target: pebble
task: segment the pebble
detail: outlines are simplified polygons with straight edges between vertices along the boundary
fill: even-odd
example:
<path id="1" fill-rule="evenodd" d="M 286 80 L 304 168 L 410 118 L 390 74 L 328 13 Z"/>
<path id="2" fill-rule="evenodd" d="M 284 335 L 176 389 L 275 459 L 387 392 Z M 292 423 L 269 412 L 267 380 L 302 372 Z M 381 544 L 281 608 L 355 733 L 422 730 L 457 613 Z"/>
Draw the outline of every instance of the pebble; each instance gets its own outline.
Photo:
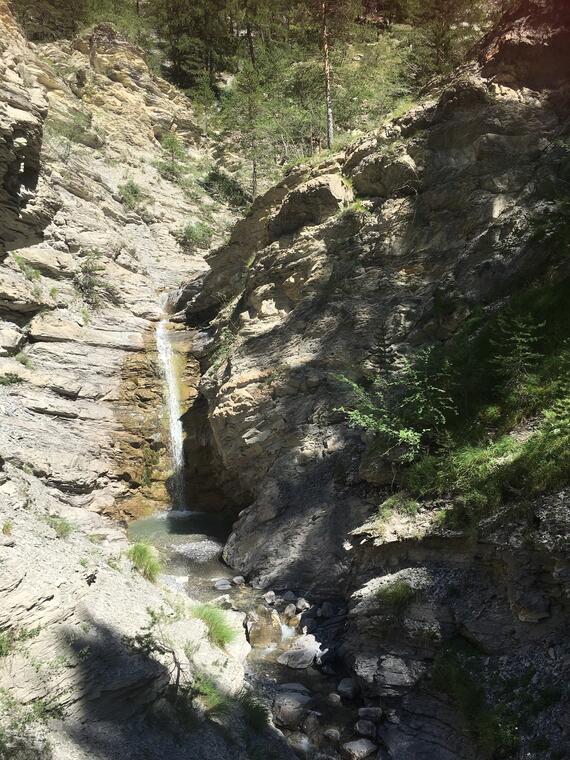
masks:
<path id="1" fill-rule="evenodd" d="M 232 583 L 236 586 L 241 586 L 245 585 L 246 582 L 244 577 L 242 576 L 237 576 L 233 578 L 232 579 Z"/>
<path id="2" fill-rule="evenodd" d="M 341 705 L 341 696 L 336 692 L 332 692 L 328 695 L 327 700 L 328 704 L 332 706 L 337 706 Z"/>

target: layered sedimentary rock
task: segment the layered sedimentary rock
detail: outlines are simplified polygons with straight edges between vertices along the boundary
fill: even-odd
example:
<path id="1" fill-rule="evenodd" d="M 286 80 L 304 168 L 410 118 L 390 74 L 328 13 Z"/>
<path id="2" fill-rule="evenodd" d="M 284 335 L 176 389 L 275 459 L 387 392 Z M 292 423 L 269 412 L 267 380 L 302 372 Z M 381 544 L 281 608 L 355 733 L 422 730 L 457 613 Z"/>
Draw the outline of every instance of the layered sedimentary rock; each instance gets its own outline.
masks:
<path id="1" fill-rule="evenodd" d="M 366 527 L 366 517 L 374 514 L 395 480 L 393 468 L 372 452 L 369 439 L 348 428 L 340 408 L 347 400 L 339 374 L 364 377 L 381 371 L 387 352 L 396 362 L 432 344 L 446 345 L 476 309 L 494 310 L 520 288 L 540 277 L 563 283 L 570 273 L 567 257 L 536 232 L 557 219 L 567 194 L 570 111 L 565 9 L 551 3 L 522 4 L 479 49 L 480 65 L 463 72 L 437 96 L 318 167 L 300 167 L 254 204 L 251 214 L 237 225 L 228 244 L 211 257 L 202 290 L 187 303 L 188 324 L 195 330 L 195 355 L 204 367 L 198 400 L 190 417 L 188 452 L 203 457 L 200 478 L 221 487 L 239 515 L 224 552 L 228 562 L 263 587 L 294 588 L 314 598 L 348 598 L 349 613 L 344 633 L 336 637 L 336 654 L 351 669 L 366 700 L 384 700 L 388 709 L 378 735 L 382 758 L 472 758 L 482 751 L 454 704 L 430 685 L 433 664 L 445 643 L 459 636 L 486 653 L 478 682 L 492 704 L 508 703 L 532 724 L 523 696 L 525 672 L 530 672 L 537 693 L 558 692 L 540 714 L 536 728 L 525 727 L 527 748 L 547 736 L 553 751 L 560 751 L 567 731 L 563 690 L 568 654 L 564 630 L 568 620 L 568 554 L 563 537 L 568 535 L 568 494 L 564 490 L 519 509 L 513 502 L 481 529 L 477 538 L 444 530 L 437 520 L 437 504 L 390 528 L 381 539 Z M 411 602 L 396 617 L 382 602 L 382 588 L 400 581 L 407 587 Z M 510 680 L 517 685 L 508 699 L 496 689 Z M 512 45 L 529 45 L 528 55 L 513 58 Z M 549 61 L 561 56 L 564 63 L 553 71 Z"/>

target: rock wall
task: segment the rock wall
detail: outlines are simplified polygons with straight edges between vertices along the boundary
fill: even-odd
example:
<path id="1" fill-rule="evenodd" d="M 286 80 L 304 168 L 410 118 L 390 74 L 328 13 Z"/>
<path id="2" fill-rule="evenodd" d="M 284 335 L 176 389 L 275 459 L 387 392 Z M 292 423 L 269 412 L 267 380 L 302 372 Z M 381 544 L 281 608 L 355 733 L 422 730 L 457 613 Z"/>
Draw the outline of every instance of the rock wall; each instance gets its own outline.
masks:
<path id="1" fill-rule="evenodd" d="M 463 758 L 497 756 L 487 749 L 458 704 L 434 688 L 435 667 L 450 640 L 468 641 L 486 654 L 475 682 L 500 717 L 500 704 L 520 713 L 525 757 L 546 757 L 541 742 L 562 757 L 568 703 L 563 688 L 568 659 L 564 630 L 568 620 L 567 548 L 559 537 L 568 535 L 566 490 L 522 510 L 510 505 L 476 537 L 445 531 L 437 521 L 437 505 L 390 529 L 381 540 L 363 525 L 387 495 L 394 476 L 391 466 L 379 466 L 366 438 L 347 428 L 339 408 L 346 398 L 338 374 L 364 377 L 383 368 L 381 356 L 406 357 L 429 345 L 446 343 L 478 308 L 490 314 L 527 283 L 540 278 L 567 282 L 569 265 L 556 246 L 536 237 L 536 224 L 555 219 L 567 194 L 570 111 L 566 12 L 555 3 L 523 3 L 479 49 L 480 65 L 465 69 L 435 100 L 425 103 L 319 166 L 301 166 L 255 203 L 249 216 L 235 227 L 229 242 L 211 257 L 201 290 L 188 301 L 186 313 L 203 373 L 193 423 L 199 420 L 200 434 L 191 444 L 209 460 L 200 475 L 223 489 L 239 513 L 225 550 L 225 559 L 259 586 L 295 590 L 313 599 L 347 599 L 349 611 L 344 630 L 331 645 L 331 667 L 347 667 L 366 701 L 386 708 L 378 737 L 381 758 Z M 380 589 L 402 579 L 414 599 L 395 618 L 381 601 Z M 526 677 L 539 695 L 558 690 L 557 697 L 533 707 L 524 703 Z M 530 48 L 513 66 L 512 41 Z M 319 631 L 319 621 L 306 619 L 311 630 Z M 553 70 L 550 62 L 559 56 L 564 62 Z"/>
<path id="2" fill-rule="evenodd" d="M 193 734 L 181 729 L 181 716 L 171 699 L 178 676 L 187 684 L 200 670 L 233 694 L 242 688 L 247 647 L 241 614 L 226 612 L 237 640 L 223 650 L 209 642 L 207 627 L 191 614 L 192 600 L 146 581 L 128 560 L 125 533 L 110 516 L 126 518 L 168 503 L 164 484 L 168 474 L 167 435 L 162 424 L 162 389 L 153 337 L 157 320 L 163 316 L 162 296 L 207 270 L 202 252 L 184 250 L 178 242 L 183 225 L 209 216 L 221 236 L 232 215 L 195 184 L 184 186 L 164 179 L 155 165 L 165 157 L 156 137 L 175 130 L 185 145 L 189 175 L 209 159 L 211 146 L 200 138 L 188 99 L 150 73 L 140 53 L 105 25 L 74 41 L 34 46 L 25 42 L 4 1 L 0 1 L 0 515 L 0 756 L 26 758 L 198 757 L 215 759 L 247 758 L 243 735 L 224 735 L 210 722 L 198 718 Z M 157 636 L 149 611 L 159 616 L 163 651 L 149 649 L 147 635 Z M 135 203 L 127 203 L 121 187 L 132 180 L 140 191 Z M 179 354 L 187 351 L 183 326 L 174 324 Z M 194 381 L 191 366 L 184 380 L 189 401 Z"/>

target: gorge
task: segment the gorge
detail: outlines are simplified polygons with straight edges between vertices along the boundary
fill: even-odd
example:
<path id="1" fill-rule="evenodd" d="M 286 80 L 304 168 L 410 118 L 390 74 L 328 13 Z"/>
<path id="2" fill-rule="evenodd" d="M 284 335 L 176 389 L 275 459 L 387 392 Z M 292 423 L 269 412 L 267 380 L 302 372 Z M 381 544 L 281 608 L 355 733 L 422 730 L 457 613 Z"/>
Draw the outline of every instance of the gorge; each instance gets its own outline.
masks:
<path id="1" fill-rule="evenodd" d="M 373 758 L 392 760 L 562 759 L 568 756 L 569 716 L 569 355 L 570 5 L 552 0 L 514 1 L 478 41 L 459 70 L 372 130 L 288 167 L 245 209 L 211 184 L 221 176 L 234 193 L 246 161 L 223 135 L 206 132 L 190 96 L 152 70 L 145 52 L 105 20 L 81 32 L 27 37 L 11 3 L 0 2 L 0 758 L 73 760 L 129 758 L 223 760 Z"/>

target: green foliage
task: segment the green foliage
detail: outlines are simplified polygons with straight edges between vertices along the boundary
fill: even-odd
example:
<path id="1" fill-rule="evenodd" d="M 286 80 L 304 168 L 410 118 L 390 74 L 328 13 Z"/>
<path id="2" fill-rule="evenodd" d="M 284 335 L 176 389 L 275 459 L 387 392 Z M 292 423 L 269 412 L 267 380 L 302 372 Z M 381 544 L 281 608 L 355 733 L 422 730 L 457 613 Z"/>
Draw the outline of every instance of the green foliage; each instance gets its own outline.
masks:
<path id="1" fill-rule="evenodd" d="M 162 177 L 170 181 L 179 183 L 183 182 L 184 178 L 188 171 L 187 156 L 184 146 L 181 140 L 175 133 L 167 132 L 161 137 L 160 141 L 164 158 L 156 162 L 155 165 Z"/>
<path id="2" fill-rule="evenodd" d="M 194 617 L 204 622 L 208 629 L 208 636 L 211 642 L 217 646 L 224 647 L 232 642 L 236 639 L 237 634 L 233 627 L 229 624 L 223 611 L 215 606 L 208 604 L 200 604 L 193 607 L 192 613 Z"/>
<path id="3" fill-rule="evenodd" d="M 122 202 L 125 207 L 131 210 L 136 210 L 143 205 L 145 198 L 143 191 L 133 180 L 129 179 L 124 183 L 118 186 L 118 191 Z"/>
<path id="4" fill-rule="evenodd" d="M 20 255 L 14 254 L 13 257 L 15 262 L 20 270 L 24 275 L 27 280 L 32 281 L 36 281 L 40 280 L 41 276 L 39 271 L 31 265 Z"/>
<path id="5" fill-rule="evenodd" d="M 390 456 L 398 462 L 412 462 L 429 442 L 436 440 L 455 411 L 455 407 L 450 392 L 450 368 L 446 361 L 440 362 L 433 349 L 427 349 L 416 356 L 413 362 L 405 359 L 402 367 L 385 376 L 376 376 L 370 386 L 366 388 L 344 377 L 339 378 L 352 390 L 353 407 L 341 407 L 351 425 L 374 434 L 378 440 L 383 456 Z"/>
<path id="6" fill-rule="evenodd" d="M 20 376 L 15 373 L 9 372 L 0 375 L 0 386 L 5 386 L 17 384 L 23 382 L 23 380 Z"/>
<path id="7" fill-rule="evenodd" d="M 190 222 L 184 227 L 180 235 L 180 241 L 183 246 L 189 250 L 198 249 L 206 249 L 210 246 L 213 234 L 211 227 L 204 222 L 199 221 L 194 223 Z"/>
<path id="8" fill-rule="evenodd" d="M 216 367 L 225 363 L 231 353 L 237 337 L 237 332 L 231 325 L 223 327 L 217 339 L 216 346 L 209 356 L 209 359 L 212 366 Z"/>
<path id="9" fill-rule="evenodd" d="M 75 529 L 75 527 L 73 523 L 65 518 L 60 516 L 46 516 L 46 522 L 55 532 L 58 538 L 68 538 Z"/>
<path id="10" fill-rule="evenodd" d="M 230 205 L 236 208 L 245 208 L 251 200 L 251 196 L 247 194 L 238 182 L 226 173 L 217 168 L 212 168 L 200 183 L 205 190 L 213 197 Z"/>
<path id="11" fill-rule="evenodd" d="M 198 673 L 195 677 L 192 685 L 194 692 L 198 694 L 207 711 L 215 715 L 227 715 L 231 710 L 231 699 L 223 692 L 212 678 L 202 673 Z"/>
<path id="12" fill-rule="evenodd" d="M 376 593 L 377 599 L 397 615 L 401 615 L 416 597 L 416 590 L 411 587 L 409 583 L 402 579 L 398 579 L 380 587 Z"/>
<path id="13" fill-rule="evenodd" d="M 240 692 L 237 699 L 242 711 L 245 721 L 252 730 L 256 732 L 260 732 L 269 725 L 270 719 L 270 711 L 261 699 L 250 689 L 243 688 Z"/>
<path id="14" fill-rule="evenodd" d="M 27 368 L 32 368 L 33 364 L 30 358 L 24 352 L 20 351 L 15 357 L 16 361 Z"/>
<path id="15" fill-rule="evenodd" d="M 3 522 L 2 529 L 2 534 L 6 536 L 12 536 L 13 524 L 11 521 L 7 520 Z"/>
<path id="16" fill-rule="evenodd" d="M 14 643 L 13 639 L 10 632 L 0 632 L 0 657 L 6 657 L 13 651 Z"/>
<path id="17" fill-rule="evenodd" d="M 411 497 L 404 491 L 397 492 L 384 501 L 380 507 L 380 512 L 384 514 L 389 514 L 394 511 L 406 515 L 413 516 L 417 513 L 419 506 L 419 502 Z"/>
<path id="18" fill-rule="evenodd" d="M 136 569 L 141 575 L 152 583 L 156 582 L 162 570 L 162 564 L 158 556 L 155 548 L 144 542 L 139 542 L 131 546 L 128 552 L 128 556 Z"/>
<path id="19" fill-rule="evenodd" d="M 481 751 L 481 757 L 486 759 L 511 757 L 518 748 L 519 743 L 517 727 L 511 718 L 504 715 L 500 709 L 491 709 L 487 703 L 483 686 L 473 667 L 469 667 L 474 658 L 449 648 L 436 659 L 432 672 L 432 683 L 434 688 L 448 695 L 464 720 L 469 732 Z"/>
<path id="20" fill-rule="evenodd" d="M 116 305 L 120 304 L 121 300 L 118 291 L 112 284 L 108 282 L 105 275 L 105 266 L 101 263 L 102 255 L 99 251 L 87 251 L 80 263 L 78 270 L 74 276 L 74 285 L 81 295 L 85 303 L 92 308 L 97 309 L 106 301 Z"/>

